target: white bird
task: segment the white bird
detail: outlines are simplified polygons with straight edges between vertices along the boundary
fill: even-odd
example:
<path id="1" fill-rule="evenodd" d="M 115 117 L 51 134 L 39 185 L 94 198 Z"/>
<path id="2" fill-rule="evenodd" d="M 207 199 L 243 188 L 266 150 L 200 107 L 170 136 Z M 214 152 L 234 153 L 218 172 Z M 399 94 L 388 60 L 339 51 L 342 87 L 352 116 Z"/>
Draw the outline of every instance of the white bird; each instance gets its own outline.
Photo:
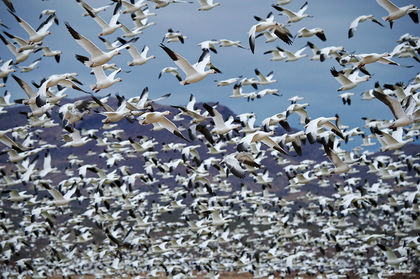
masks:
<path id="1" fill-rule="evenodd" d="M 50 48 L 46 46 L 45 46 L 41 48 L 43 51 L 43 56 L 48 57 L 54 57 L 56 62 L 59 63 L 60 61 L 60 57 L 62 53 L 60 50 L 53 50 L 55 51 L 50 50 Z"/>
<path id="2" fill-rule="evenodd" d="M 148 0 L 154 2 L 156 5 L 153 7 L 156 9 L 162 8 L 167 6 L 172 3 L 193 3 L 193 2 L 181 0 Z"/>
<path id="3" fill-rule="evenodd" d="M 273 56 L 269 59 L 272 61 L 280 61 L 286 58 L 288 58 L 287 57 L 284 52 L 284 50 L 279 47 L 276 47 L 276 49 L 272 49 L 265 52 L 264 53 L 264 54 L 268 54 L 271 53 L 272 55 Z"/>
<path id="4" fill-rule="evenodd" d="M 357 29 L 359 23 L 369 20 L 383 27 L 384 25 L 379 21 L 372 15 L 371 14 L 369 15 L 363 15 L 359 16 L 355 19 L 354 19 L 350 25 L 348 32 L 348 38 L 350 38 L 354 36 L 354 33 Z"/>
<path id="5" fill-rule="evenodd" d="M 307 54 L 302 54 L 304 50 L 305 52 L 306 47 L 304 47 L 298 50 L 294 53 L 290 52 L 290 51 L 279 48 L 278 48 L 279 50 L 285 52 L 283 53 L 287 56 L 287 60 L 286 58 L 285 62 L 294 61 L 296 61 L 309 55 Z"/>
<path id="6" fill-rule="evenodd" d="M 189 38 L 188 37 L 183 35 L 180 31 L 175 31 L 171 28 L 169 28 L 167 33 L 165 33 L 163 40 L 164 42 L 165 38 L 167 42 L 176 42 L 178 41 L 182 43 L 183 44 L 185 39 Z"/>
<path id="7" fill-rule="evenodd" d="M 418 9 L 415 5 L 411 4 L 406 6 L 400 7 L 396 6 L 395 4 L 388 0 L 376 0 L 377 3 L 388 12 L 388 15 L 383 17 L 382 19 L 389 22 L 390 24 L 391 29 L 394 21 L 408 14 L 413 21 L 415 23 L 419 23 L 418 15 L 417 10 L 418 12 Z"/>
<path id="8" fill-rule="evenodd" d="M 111 60 L 113 56 L 120 54 L 120 50 L 128 47 L 128 45 L 124 45 L 117 48 L 108 52 L 104 52 L 97 47 L 96 45 L 73 29 L 68 23 L 65 23 L 66 26 L 71 35 L 76 41 L 82 47 L 90 54 L 90 58 L 85 57 L 76 55 L 76 57 L 84 64 L 89 67 L 96 67 L 104 64 Z"/>
<path id="9" fill-rule="evenodd" d="M 31 53 L 32 54 L 34 51 L 34 49 L 27 49 L 20 52 L 18 50 L 16 46 L 12 43 L 7 40 L 0 34 L 0 38 L 2 41 L 13 55 L 15 56 L 15 60 L 14 64 L 18 64 L 28 59 Z"/>
<path id="10" fill-rule="evenodd" d="M 297 34 L 297 37 L 310 37 L 314 35 L 316 36 L 323 41 L 326 41 L 326 37 L 323 29 L 319 28 L 316 28 L 308 29 L 305 27 L 304 27 L 300 29 Z"/>
<path id="11" fill-rule="evenodd" d="M 239 124 L 233 124 L 233 117 L 231 117 L 226 121 L 223 120 L 223 117 L 221 113 L 211 106 L 204 102 L 203 106 L 209 113 L 213 120 L 215 125 L 211 132 L 216 133 L 214 134 L 222 135 L 226 134 L 235 129 L 238 129 L 242 126 Z"/>
<path id="12" fill-rule="evenodd" d="M 220 4 L 219 2 L 215 2 L 214 4 L 213 0 L 198 0 L 200 7 L 199 6 L 198 11 L 207 11 L 213 9 L 215 7 L 220 6 Z"/>
<path id="13" fill-rule="evenodd" d="M 238 146 L 238 150 L 241 151 L 245 151 L 246 149 L 251 143 L 260 141 L 270 147 L 278 151 L 283 154 L 287 154 L 285 150 L 276 142 L 274 141 L 272 137 L 275 133 L 274 131 L 267 132 L 261 131 L 256 131 L 254 132 L 249 134 L 240 140 L 240 144 Z M 242 149 L 245 148 L 245 150 Z"/>
<path id="14" fill-rule="evenodd" d="M 202 42 L 198 44 L 196 44 L 200 46 L 202 50 L 210 50 L 215 53 L 217 53 L 217 49 L 215 47 L 216 44 L 219 44 L 219 41 L 217 40 L 206 40 Z"/>
<path id="15" fill-rule="evenodd" d="M 102 29 L 102 31 L 97 35 L 102 36 L 109 35 L 113 33 L 119 28 L 122 26 L 119 22 L 118 24 L 118 18 L 120 17 L 120 13 L 117 8 L 116 10 L 115 8 L 114 13 L 108 24 L 103 18 L 102 19 L 99 15 L 92 13 L 89 9 L 85 9 L 89 15 L 93 18 Z"/>
<path id="16" fill-rule="evenodd" d="M 94 8 L 87 4 L 85 1 L 81 0 L 76 0 L 85 10 L 89 10 L 92 13 L 96 15 L 97 14 L 103 11 L 104 11 L 109 7 L 111 7 L 111 5 L 107 5 L 96 8 Z M 84 16 L 88 16 L 90 15 L 86 12 L 82 15 Z"/>
<path id="17" fill-rule="evenodd" d="M 336 121 L 338 117 L 319 117 L 317 118 L 312 120 L 308 123 L 305 126 L 305 133 L 310 143 L 313 144 L 322 132 L 325 129 L 329 130 L 333 132 L 341 138 L 344 139 L 344 136 L 340 129 L 334 124 L 330 121 Z"/>
<path id="18" fill-rule="evenodd" d="M 254 167 L 260 168 L 261 166 L 257 163 L 255 162 L 254 158 L 250 152 L 235 152 L 224 156 L 224 157 L 220 163 L 224 163 L 227 167 L 230 172 L 236 176 L 240 178 L 244 178 L 246 173 L 246 170 L 241 167 L 240 163 L 243 163 L 249 166 Z"/>
<path id="19" fill-rule="evenodd" d="M 151 60 L 156 58 L 155 56 L 151 55 L 152 56 L 147 56 L 149 49 L 149 47 L 145 45 L 142 50 L 141 53 L 135 48 L 134 44 L 130 43 L 127 48 L 127 49 L 129 53 L 133 59 L 132 61 L 128 62 L 128 66 L 139 66 L 144 64 Z"/>
<path id="20" fill-rule="evenodd" d="M 29 65 L 25 66 L 19 66 L 19 68 L 21 71 L 21 73 L 25 72 L 29 72 L 39 67 L 40 66 L 38 66 L 42 58 L 39 58 L 37 59 Z"/>
<path id="21" fill-rule="evenodd" d="M 91 84 L 91 89 L 95 91 L 95 93 L 101 90 L 109 87 L 118 82 L 122 82 L 122 78 L 115 78 L 116 74 L 118 74 L 121 70 L 121 68 L 118 69 L 113 71 L 112 73 L 107 76 L 104 71 L 102 66 L 97 66 L 92 68 L 94 74 L 96 79 L 96 83 L 92 85 Z"/>
<path id="22" fill-rule="evenodd" d="M 3 82 L 6 83 L 8 75 L 11 73 L 15 72 L 17 71 L 10 66 L 10 65 L 13 60 L 14 59 L 10 59 L 5 62 L 4 62 L 0 68 L 0 78 L 3 79 Z"/>
<path id="23" fill-rule="evenodd" d="M 53 198 L 54 199 L 48 202 L 48 203 L 54 206 L 65 206 L 69 204 L 72 201 L 76 199 L 76 197 L 72 197 L 73 195 L 76 191 L 78 186 L 76 185 L 75 185 L 64 195 L 59 191 L 56 189 L 45 183 L 41 183 L 41 185 L 45 188 L 46 188 Z"/>
<path id="24" fill-rule="evenodd" d="M 0 108 L 2 108 L 10 106 L 15 104 L 15 103 L 10 101 L 11 95 L 11 93 L 10 92 L 6 90 L 4 93 L 4 96 L 0 96 Z"/>
<path id="25" fill-rule="evenodd" d="M 65 126 L 64 129 L 70 134 L 64 134 L 63 136 L 63 140 L 66 142 L 60 147 L 79 147 L 84 145 L 90 141 L 92 140 L 92 139 L 86 136 L 85 137 L 81 137 L 80 132 L 79 130 L 72 128 L 69 126 Z"/>
<path id="26" fill-rule="evenodd" d="M 375 90 L 373 92 L 374 96 L 386 105 L 388 106 L 395 118 L 395 119 L 389 127 L 391 128 L 402 127 L 407 126 L 416 122 L 420 122 L 420 110 L 416 110 L 417 104 L 411 96 L 409 97 L 407 107 L 405 111 L 404 111 L 400 102 L 392 97 L 385 94 L 379 91 Z"/>
<path id="27" fill-rule="evenodd" d="M 150 13 L 148 8 L 146 8 L 143 10 L 141 9 L 136 11 L 135 14 L 134 20 L 136 20 L 134 21 L 140 20 L 140 21 L 147 18 L 151 16 L 155 16 L 158 14 L 154 13 Z"/>
<path id="28" fill-rule="evenodd" d="M 333 66 L 330 70 L 331 73 L 338 82 L 342 85 L 337 91 L 343 91 L 352 89 L 356 87 L 359 83 L 364 82 L 370 79 L 371 75 L 367 75 L 360 77 L 358 77 L 358 73 L 356 70 L 352 75 L 348 76 L 347 77 L 343 71 L 337 71 Z"/>
<path id="29" fill-rule="evenodd" d="M 242 46 L 240 41 L 236 41 L 225 39 L 221 39 L 217 41 L 219 41 L 219 47 L 230 47 L 235 46 L 240 48 L 247 49 L 243 46 Z"/>
<path id="30" fill-rule="evenodd" d="M 151 124 L 156 128 L 163 128 L 169 131 L 175 135 L 189 142 L 182 134 L 176 126 L 176 125 L 164 116 L 172 114 L 171 113 L 171 112 L 167 110 L 168 111 L 159 112 L 153 111 L 155 112 L 148 112 L 144 113 L 141 117 L 140 124 L 144 125 Z"/>
<path id="31" fill-rule="evenodd" d="M 279 11 L 283 13 L 289 18 L 288 23 L 294 23 L 299 21 L 307 17 L 312 17 L 309 15 L 304 13 L 306 10 L 308 6 L 308 2 L 305 2 L 302 6 L 298 12 L 294 12 L 279 6 L 273 5 L 271 6 L 274 8 Z"/>
<path id="32" fill-rule="evenodd" d="M 270 84 L 275 83 L 278 81 L 273 79 L 274 72 L 272 71 L 265 76 L 257 69 L 254 70 L 254 71 L 257 76 L 259 80 L 258 84 L 261 85 L 266 85 Z"/>
<path id="33" fill-rule="evenodd" d="M 213 67 L 209 70 L 205 70 L 205 68 L 210 62 L 210 55 L 208 50 L 204 50 L 197 63 L 192 65 L 183 57 L 162 44 L 161 43 L 161 47 L 169 56 L 175 63 L 186 75 L 185 79 L 181 81 L 180 80 L 180 84 L 185 85 L 197 82 L 203 79 L 210 74 L 221 73 L 217 68 Z"/>
<path id="34" fill-rule="evenodd" d="M 396 131 L 391 134 L 388 133 L 380 130 L 376 128 L 372 129 L 381 145 L 381 150 L 383 151 L 394 150 L 398 150 L 402 148 L 405 145 L 410 142 L 413 142 L 414 140 L 413 138 L 409 138 L 405 141 L 402 136 L 403 132 L 403 131 L 402 127 L 398 127 Z"/>
<path id="35" fill-rule="evenodd" d="M 140 0 L 134 3 L 134 1 L 131 3 L 125 0 L 120 1 L 125 8 L 126 9 L 122 11 L 123 14 L 132 13 L 136 13 L 137 11 L 141 11 L 141 7 L 142 8 L 147 6 L 147 3 L 144 3 L 144 0 Z"/>
<path id="36" fill-rule="evenodd" d="M 334 174 L 341 174 L 346 173 L 350 170 L 350 166 L 349 166 L 341 160 L 339 156 L 326 144 L 324 144 L 324 149 L 326 154 L 332 163 L 334 164 L 335 168 L 333 169 L 328 170 L 329 173 Z"/>
<path id="37" fill-rule="evenodd" d="M 158 76 L 158 78 L 159 80 L 164 73 L 169 73 L 175 76 L 178 80 L 180 82 L 182 81 L 182 77 L 180 75 L 180 73 L 179 73 L 177 68 L 175 67 L 167 67 L 163 68 L 160 72 Z"/>
<path id="38" fill-rule="evenodd" d="M 46 36 L 51 34 L 52 33 L 48 30 L 53 23 L 55 15 L 50 15 L 37 29 L 37 31 L 34 29 L 25 21 L 12 12 L 10 10 L 10 12 L 15 18 L 21 26 L 28 34 L 29 35 L 28 42 L 34 44 L 32 43 L 37 43 L 42 41 Z"/>

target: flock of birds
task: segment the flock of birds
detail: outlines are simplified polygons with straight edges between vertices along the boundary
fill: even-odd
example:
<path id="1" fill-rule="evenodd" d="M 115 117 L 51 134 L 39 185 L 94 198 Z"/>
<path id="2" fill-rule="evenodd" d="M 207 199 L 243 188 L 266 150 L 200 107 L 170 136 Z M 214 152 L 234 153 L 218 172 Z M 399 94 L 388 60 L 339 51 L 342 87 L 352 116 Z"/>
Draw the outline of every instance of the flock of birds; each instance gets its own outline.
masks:
<path id="1" fill-rule="evenodd" d="M 312 118 L 301 96 L 290 97 L 287 109 L 266 118 L 256 126 L 256 113 L 226 114 L 222 105 L 214 102 L 198 103 L 193 94 L 186 105 L 163 106 L 157 103 L 170 97 L 170 93 L 155 99 L 149 98 L 149 89 L 145 85 L 140 97 L 100 96 L 101 92 L 123 81 L 118 75 L 122 70 L 118 55 L 127 51 L 132 58 L 128 66 L 144 66 L 156 56 L 148 55 L 148 45 L 139 51 L 135 44 L 146 29 L 154 25 L 149 18 L 158 15 L 159 9 L 179 3 L 192 4 L 182 0 L 114 0 L 107 6 L 94 8 L 83 0 L 73 1 L 81 8 L 79 16 L 91 17 L 100 27 L 99 39 L 105 44 L 98 46 L 71 22 L 64 22 L 66 35 L 54 33 L 54 24 L 60 25 L 60 15 L 53 10 L 43 10 L 39 18 L 44 20 L 36 29 L 21 16 L 11 0 L 2 0 L 17 25 L 12 27 L 1 22 L 0 40 L 11 52 L 0 54 L 3 59 L 0 73 L 5 91 L 0 100 L 0 117 L 8 119 L 19 110 L 24 124 L 0 131 L 1 161 L 0 192 L 0 268 L 3 278 L 13 278 L 83 275 L 187 278 L 198 277 L 217 278 L 225 272 L 250 273 L 255 278 L 275 278 L 293 273 L 334 278 L 350 276 L 381 278 L 403 273 L 417 273 L 420 261 L 419 153 L 406 154 L 404 147 L 420 135 L 420 75 L 411 78 L 409 84 L 376 82 L 374 88 L 363 93 L 363 100 L 376 99 L 389 109 L 395 119 L 365 119 L 364 129 L 346 126 L 338 115 Z M 281 24 L 271 11 L 265 18 L 255 16 L 256 23 L 251 19 L 247 45 L 235 40 L 210 40 L 199 43 L 201 55 L 195 64 L 169 47 L 169 43 L 183 44 L 189 38 L 180 32 L 169 29 L 160 45 L 170 66 L 163 68 L 157 78 L 170 73 L 183 85 L 198 83 L 209 75 L 222 73 L 223 65 L 213 65 L 210 57 L 219 50 L 215 46 L 240 48 L 252 55 L 258 50 L 258 38 L 264 36 L 268 44 L 280 39 L 285 46 L 266 51 L 272 61 L 296 61 L 309 55 L 303 51 L 310 47 L 313 61 L 335 60 L 338 64 L 330 69 L 331 77 L 337 80 L 344 104 L 351 105 L 351 90 L 374 75 L 369 68 L 371 63 L 380 63 L 387 67 L 412 67 L 397 63 L 392 58 L 412 58 L 414 63 L 420 62 L 420 38 L 407 33 L 402 35 L 392 52 L 355 54 L 340 46 L 318 48 L 310 41 L 294 54 L 285 48 L 298 38 L 315 36 L 325 43 L 329 32 L 320 28 L 302 28 L 294 35 L 290 30 L 293 24 L 307 18 L 308 1 L 297 11 L 285 8 L 292 0 L 278 0 L 270 7 L 288 18 Z M 54 57 L 53 64 L 60 65 L 61 50 L 51 50 L 43 43 L 47 35 L 62 39 L 75 46 L 75 56 L 94 76 L 96 81 L 88 88 L 78 80 L 78 73 L 59 73 L 30 84 L 25 76 L 27 72 L 36 71 L 41 60 Z M 236 77 L 217 81 L 217 87 L 233 86 L 232 98 L 243 98 L 252 101 L 270 95 L 281 96 L 278 88 L 247 92 L 243 88 L 250 85 L 255 89 L 276 83 L 273 73 L 263 74 L 256 68 L 254 78 Z M 348 38 L 353 38 L 360 23 L 371 21 L 382 28 L 393 27 L 394 22 L 407 15 L 418 24 L 418 8 L 413 5 L 398 7 L 388 0 L 376 0 L 387 13 L 381 20 L 371 14 L 358 16 L 349 25 Z M 204 13 L 224 4 L 208 0 L 199 0 L 198 11 Z M 14 100 L 8 88 L 10 83 L 16 83 L 28 97 Z M 341 146 L 362 137 L 363 143 L 349 151 Z M 76 90 L 87 96 L 77 99 L 66 99 L 68 90 Z M 28 66 L 20 66 L 40 51 L 44 54 Z M 300 127 L 291 127 L 288 118 L 297 114 Z M 23 28 L 28 35 L 22 38 L 13 34 L 17 28 Z M 100 15 L 106 9 L 114 11 L 109 21 Z M 133 22 L 131 29 L 121 22 L 123 15 Z M 87 127 L 90 119 L 99 119 L 100 126 Z M 380 145 L 381 153 L 369 152 L 369 146 Z M 110 35 L 123 32 L 115 41 L 109 41 Z M 153 131 L 132 137 L 140 129 Z M 149 2 L 154 3 L 154 12 L 150 12 Z"/>

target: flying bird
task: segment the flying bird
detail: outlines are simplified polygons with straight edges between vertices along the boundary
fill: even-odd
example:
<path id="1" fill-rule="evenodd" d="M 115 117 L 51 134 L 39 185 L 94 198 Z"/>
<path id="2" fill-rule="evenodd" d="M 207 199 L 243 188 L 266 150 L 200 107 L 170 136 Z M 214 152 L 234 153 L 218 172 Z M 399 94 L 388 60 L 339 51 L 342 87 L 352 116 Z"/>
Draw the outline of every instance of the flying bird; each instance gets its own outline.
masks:
<path id="1" fill-rule="evenodd" d="M 164 45 L 162 44 L 159 46 L 164 50 L 180 69 L 184 72 L 186 76 L 184 80 L 180 81 L 180 84 L 185 85 L 198 82 L 203 79 L 210 74 L 220 73 L 220 71 L 212 65 L 209 70 L 205 70 L 205 68 L 210 62 L 210 55 L 208 50 L 204 50 L 197 63 L 191 65 L 184 57 L 173 51 Z"/>

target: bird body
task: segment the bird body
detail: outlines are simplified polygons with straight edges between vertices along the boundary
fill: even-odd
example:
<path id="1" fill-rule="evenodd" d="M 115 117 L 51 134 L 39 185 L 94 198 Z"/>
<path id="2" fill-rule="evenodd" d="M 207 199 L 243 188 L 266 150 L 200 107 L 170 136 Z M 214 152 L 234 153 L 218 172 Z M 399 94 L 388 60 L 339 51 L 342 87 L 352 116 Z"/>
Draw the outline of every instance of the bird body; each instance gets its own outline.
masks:
<path id="1" fill-rule="evenodd" d="M 184 80 L 180 81 L 180 84 L 185 85 L 198 82 L 206 77 L 207 75 L 212 74 L 219 72 L 221 72 L 216 69 L 212 68 L 209 70 L 205 70 L 205 68 L 210 61 L 210 55 L 208 50 L 204 50 L 198 62 L 192 65 L 183 57 L 162 44 L 161 43 L 161 47 L 169 56 L 175 63 L 186 75 Z"/>

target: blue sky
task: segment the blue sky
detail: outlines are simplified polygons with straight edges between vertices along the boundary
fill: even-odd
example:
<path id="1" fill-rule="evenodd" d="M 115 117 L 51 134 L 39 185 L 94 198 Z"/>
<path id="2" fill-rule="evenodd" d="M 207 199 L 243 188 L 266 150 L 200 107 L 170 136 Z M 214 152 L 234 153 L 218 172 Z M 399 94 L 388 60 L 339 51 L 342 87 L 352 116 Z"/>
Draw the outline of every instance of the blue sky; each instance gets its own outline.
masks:
<path id="1" fill-rule="evenodd" d="M 267 44 L 262 37 L 257 39 L 255 54 L 248 50 L 236 48 L 218 48 L 218 54 L 211 53 L 211 61 L 221 70 L 223 74 L 211 75 L 198 83 L 182 86 L 172 75 L 165 75 L 158 81 L 157 76 L 163 67 L 175 65 L 158 45 L 169 27 L 180 31 L 187 37 L 185 44 L 175 43 L 167 43 L 168 47 L 184 56 L 191 62 L 196 62 L 201 53 L 201 49 L 197 44 L 205 40 L 222 38 L 241 41 L 243 45 L 248 47 L 248 30 L 256 21 L 253 16 L 265 17 L 269 12 L 273 12 L 277 21 L 284 23 L 288 20 L 270 6 L 276 1 L 258 0 L 219 0 L 221 5 L 209 11 L 198 11 L 198 0 L 191 4 L 183 3 L 173 4 L 155 11 L 153 2 L 148 2 L 151 12 L 156 12 L 157 16 L 149 18 L 157 24 L 145 30 L 136 43 L 136 47 L 140 50 L 147 44 L 150 48 L 149 54 L 158 57 L 142 66 L 128 67 L 127 63 L 131 58 L 126 51 L 111 61 L 131 73 L 121 72 L 118 76 L 124 81 L 102 91 L 98 95 L 118 93 L 127 97 L 139 95 L 144 87 L 148 86 L 152 98 L 168 93 L 173 95 L 163 103 L 178 105 L 187 104 L 190 94 L 195 95 L 198 102 L 216 101 L 231 108 L 235 113 L 252 112 L 257 113 L 257 123 L 267 117 L 285 110 L 289 104 L 287 98 L 297 95 L 305 97 L 304 101 L 310 104 L 308 110 L 310 117 L 329 116 L 339 113 L 343 122 L 351 127 L 363 126 L 361 117 L 366 116 L 371 118 L 392 119 L 392 114 L 379 100 L 365 101 L 360 100 L 360 93 L 373 87 L 376 80 L 382 84 L 402 81 L 407 82 L 419 72 L 419 63 L 411 59 L 394 58 L 395 61 L 404 65 L 415 65 L 410 69 L 388 65 L 368 65 L 367 69 L 375 75 L 368 81 L 351 90 L 354 94 L 351 106 L 343 106 L 336 90 L 341 86 L 330 74 L 330 66 L 341 68 L 335 60 L 328 60 L 322 63 L 318 61 L 308 61 L 312 54 L 309 48 L 304 52 L 310 56 L 296 62 L 270 61 L 270 55 L 263 55 L 265 51 L 278 46 L 294 52 L 305 45 L 308 40 L 320 47 L 333 46 L 344 46 L 349 53 L 363 53 L 392 51 L 399 37 L 405 33 L 420 36 L 419 24 L 414 24 L 408 16 L 396 21 L 392 30 L 386 22 L 384 28 L 371 22 L 365 22 L 360 25 L 353 38 L 347 39 L 348 28 L 353 19 L 362 14 L 372 14 L 378 19 L 387 14 L 374 0 L 345 1 L 327 0 L 310 1 L 306 13 L 314 16 L 288 26 L 293 35 L 302 27 L 312 28 L 319 27 L 325 30 L 327 41 L 323 42 L 316 37 L 304 38 L 296 38 L 290 47 L 280 40 Z M 26 82 L 37 81 L 54 73 L 77 72 L 86 89 L 95 82 L 95 77 L 89 74 L 89 69 L 74 59 L 75 54 L 88 55 L 74 40 L 63 25 L 67 20 L 72 27 L 101 47 L 105 48 L 97 35 L 101 28 L 89 17 L 82 17 L 83 9 L 75 1 L 67 0 L 32 1 L 13 0 L 17 15 L 36 27 L 42 22 L 37 18 L 43 9 L 55 9 L 60 22 L 60 26 L 54 25 L 49 30 L 53 33 L 44 40 L 44 44 L 53 50 L 60 49 L 63 53 L 60 64 L 56 64 L 53 58 L 43 58 L 39 68 L 29 73 L 15 73 Z M 231 99 L 232 87 L 217 87 L 214 81 L 238 76 L 253 77 L 255 67 L 265 74 L 274 70 L 274 77 L 278 82 L 258 89 L 278 88 L 283 97 L 269 96 L 250 102 L 243 99 Z M 9 28 L 8 32 L 26 38 L 26 33 L 0 3 L 0 18 Z M 13 79 L 8 79 L 7 88 L 15 99 L 26 96 Z M 14 57 L 4 45 L 0 43 L 0 56 L 4 61 Z M 286 8 L 296 11 L 306 2 L 301 0 L 293 0 Z M 87 1 L 91 6 L 96 7 L 109 3 L 108 1 L 91 0 Z M 129 15 L 121 15 L 120 20 L 129 27 L 133 26 Z M 21 65 L 28 65 L 43 54 L 39 51 Z M 118 30 L 105 38 L 111 41 L 122 35 L 122 31 Z M 108 21 L 112 14 L 112 7 L 99 15 Z M 413 3 L 413 1 L 394 1 L 399 7 Z M 80 96 L 79 92 L 67 90 L 70 96 Z M 300 128 L 296 121 L 297 116 L 291 116 L 291 122 Z M 244 92 L 254 91 L 252 87 L 244 87 Z"/>

